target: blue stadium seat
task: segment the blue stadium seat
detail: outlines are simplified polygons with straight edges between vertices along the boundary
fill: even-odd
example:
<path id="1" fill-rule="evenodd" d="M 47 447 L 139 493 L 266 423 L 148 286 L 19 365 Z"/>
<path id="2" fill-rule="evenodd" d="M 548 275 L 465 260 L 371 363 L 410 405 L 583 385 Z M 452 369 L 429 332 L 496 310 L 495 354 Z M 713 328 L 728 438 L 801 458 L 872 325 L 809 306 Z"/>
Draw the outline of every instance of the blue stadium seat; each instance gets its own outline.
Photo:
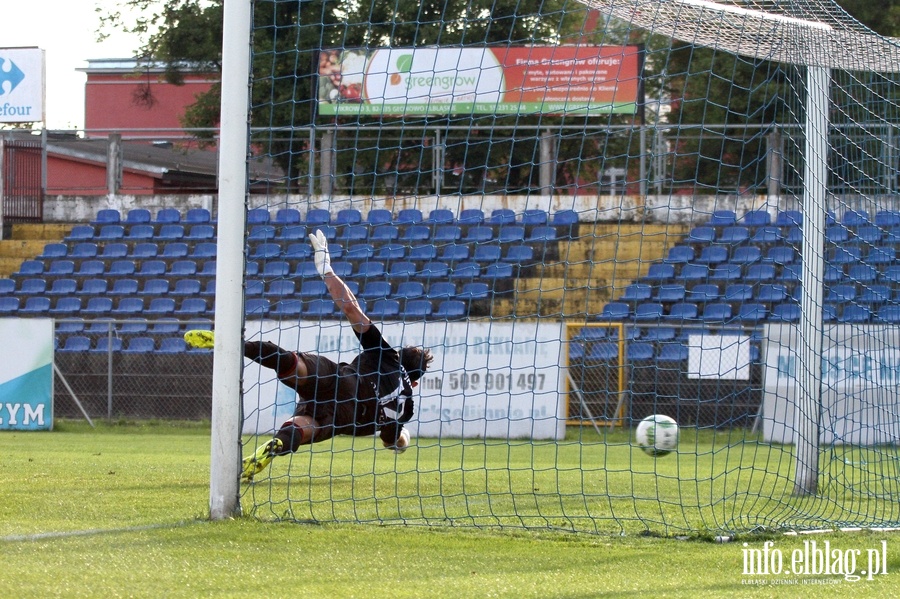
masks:
<path id="1" fill-rule="evenodd" d="M 439 301 L 437 308 L 431 316 L 433 319 L 446 320 L 458 320 L 466 317 L 467 311 L 467 306 L 465 302 L 461 300 L 451 299 Z"/>
<path id="2" fill-rule="evenodd" d="M 398 317 L 400 312 L 400 304 L 398 300 L 392 299 L 379 299 L 374 301 L 374 302 L 368 313 L 370 317 L 381 319 Z"/>
<path id="3" fill-rule="evenodd" d="M 387 261 L 402 260 L 406 258 L 407 247 L 403 245 L 395 243 L 389 243 L 377 248 L 375 257 L 379 260 Z"/>
<path id="4" fill-rule="evenodd" d="M 486 265 L 483 272 L 482 277 L 489 280 L 507 279 L 511 280 L 515 277 L 512 263 L 492 263 Z M 456 270 L 454 269 L 454 274 Z"/>
<path id="5" fill-rule="evenodd" d="M 156 351 L 156 341 L 152 337 L 142 336 L 139 336 L 130 338 L 125 346 L 121 351 L 126 354 L 143 353 L 150 353 Z"/>
<path id="6" fill-rule="evenodd" d="M 419 224 L 408 226 L 404 229 L 399 239 L 405 242 L 418 242 L 431 240 L 432 234 L 431 228 L 426 225 Z"/>
<path id="7" fill-rule="evenodd" d="M 82 318 L 74 317 L 66 317 L 64 316 L 56 322 L 56 334 L 74 334 L 83 332 L 86 324 Z M 78 298 L 65 298 L 68 299 L 80 299 Z"/>
<path id="8" fill-rule="evenodd" d="M 774 305 L 769 315 L 769 320 L 773 321 L 790 322 L 797 322 L 800 320 L 801 312 L 800 306 L 792 302 L 779 303 L 781 304 Z"/>
<path id="9" fill-rule="evenodd" d="M 883 246 L 879 245 L 870 249 L 865 260 L 867 264 L 881 266 L 889 265 L 897 261 L 896 249 L 891 246 Z"/>
<path id="10" fill-rule="evenodd" d="M 301 215 L 299 210 L 291 208 L 284 208 L 276 210 L 274 219 L 271 222 L 280 227 L 294 225 L 298 225 L 301 221 Z"/>
<path id="11" fill-rule="evenodd" d="M 210 296 L 214 297 L 216 293 L 216 287 L 215 278 L 206 282 L 202 287 L 200 293 L 201 295 Z M 190 281 L 190 279 L 183 279 L 179 281 Z M 176 289 L 178 286 L 179 282 L 176 282 Z"/>
<path id="12" fill-rule="evenodd" d="M 470 208 L 461 210 L 456 222 L 461 225 L 466 226 L 477 226 L 482 225 L 485 221 L 485 215 L 482 209 L 476 208 Z"/>
<path id="13" fill-rule="evenodd" d="M 92 241 L 95 236 L 95 231 L 93 226 L 89 225 L 75 225 L 63 239 L 70 242 L 87 241 Z"/>
<path id="14" fill-rule="evenodd" d="M 20 300 L 18 297 L 8 296 L 0 297 L 0 314 L 5 315 L 14 314 L 19 310 L 20 304 Z"/>
<path id="15" fill-rule="evenodd" d="M 301 285 L 297 293 L 300 298 L 306 300 L 325 297 L 328 293 L 325 281 L 312 279 L 313 280 L 306 280 L 301 282 Z"/>
<path id="16" fill-rule="evenodd" d="M 143 303 L 143 299 L 135 297 L 122 297 L 118 302 L 111 312 L 115 316 L 118 318 L 138 315 L 142 313 L 144 308 Z"/>
<path id="17" fill-rule="evenodd" d="M 61 346 L 57 348 L 57 351 L 68 352 L 85 352 L 91 349 L 91 340 L 89 337 L 82 335 L 69 335 L 65 340 Z"/>
<path id="18" fill-rule="evenodd" d="M 574 209 L 562 209 L 553 213 L 551 223 L 555 226 L 569 227 L 573 225 L 577 225 L 579 222 L 579 215 Z"/>
<path id="19" fill-rule="evenodd" d="M 135 261 L 131 260 L 116 260 L 111 263 L 106 273 L 110 278 L 123 277 L 130 277 L 134 275 L 136 271 Z M 143 264 L 148 264 L 146 260 Z"/>
<path id="20" fill-rule="evenodd" d="M 896 264 L 885 266 L 885 268 L 878 279 L 884 283 L 892 283 L 900 286 L 900 265 Z"/>
<path id="21" fill-rule="evenodd" d="M 756 295 L 757 301 L 768 304 L 777 304 L 786 301 L 788 297 L 788 291 L 786 286 L 782 284 L 763 284 L 759 286 Z"/>
<path id="22" fill-rule="evenodd" d="M 900 324 L 900 305 L 894 304 L 892 305 L 886 305 L 879 308 L 877 314 L 877 320 L 884 323 L 895 324 Z"/>
<path id="23" fill-rule="evenodd" d="M 353 274 L 354 270 L 353 264 L 348 261 L 332 261 L 331 266 L 334 273 L 339 277 L 343 279 L 349 278 Z"/>
<path id="24" fill-rule="evenodd" d="M 169 242 L 162 245 L 162 250 L 159 254 L 159 258 L 166 260 L 177 260 L 187 258 L 189 251 L 189 247 L 186 243 L 178 242 Z"/>
<path id="25" fill-rule="evenodd" d="M 643 361 L 648 361 L 653 359 L 656 352 L 653 344 L 644 342 L 628 343 L 626 349 L 626 359 L 628 362 Z"/>
<path id="26" fill-rule="evenodd" d="M 159 250 L 158 245 L 154 242 L 139 242 L 134 245 L 130 253 L 130 257 L 136 259 L 148 259 L 157 257 Z"/>
<path id="27" fill-rule="evenodd" d="M 522 224 L 526 226 L 541 226 L 548 225 L 550 220 L 549 214 L 544 209 L 525 209 L 522 214 Z"/>
<path id="28" fill-rule="evenodd" d="M 272 225 L 262 225 L 258 224 L 251 227 L 248 235 L 247 236 L 247 241 L 252 242 L 266 242 L 275 239 L 276 235 L 276 228 Z"/>
<path id="29" fill-rule="evenodd" d="M 363 220 L 361 212 L 357 209 L 352 208 L 340 209 L 335 216 L 334 224 L 338 226 L 347 225 L 357 225 L 362 224 Z"/>
<path id="30" fill-rule="evenodd" d="M 423 222 L 424 220 L 421 210 L 413 208 L 400 209 L 394 220 L 394 224 L 401 225 L 415 225 Z"/>
<path id="31" fill-rule="evenodd" d="M 656 358 L 658 363 L 682 363 L 687 361 L 689 356 L 689 349 L 680 342 L 673 341 L 660 344 Z"/>
<path id="32" fill-rule="evenodd" d="M 882 235 L 881 229 L 879 227 L 871 225 L 865 225 L 857 228 L 853 234 L 851 241 L 855 243 L 870 245 L 880 244 Z"/>
<path id="33" fill-rule="evenodd" d="M 658 283 L 665 281 L 670 281 L 674 279 L 676 274 L 674 264 L 654 263 L 649 266 L 647 274 L 641 279 L 648 281 Z"/>
<path id="34" fill-rule="evenodd" d="M 717 238 L 717 242 L 732 245 L 740 244 L 748 241 L 750 237 L 748 228 L 744 226 L 728 226 L 723 229 L 721 233 Z"/>
<path id="35" fill-rule="evenodd" d="M 179 210 L 175 208 L 163 208 L 158 211 L 154 222 L 160 225 L 177 224 L 181 222 L 181 214 Z"/>
<path id="36" fill-rule="evenodd" d="M 209 224 L 196 224 L 191 226 L 184 238 L 185 240 L 194 241 L 206 241 L 214 239 L 216 238 L 215 228 Z"/>
<path id="37" fill-rule="evenodd" d="M 334 317 L 337 313 L 337 309 L 335 304 L 331 299 L 319 298 L 318 299 L 314 299 L 306 303 L 303 309 L 302 316 L 310 318 L 329 318 Z"/>
<path id="38" fill-rule="evenodd" d="M 512 225 L 500 227 L 497 237 L 497 242 L 501 244 L 523 243 L 526 238 L 526 229 L 524 226 Z"/>
<path id="39" fill-rule="evenodd" d="M 95 257 L 105 260 L 114 260 L 126 258 L 129 251 L 128 245 L 120 242 L 106 243 Z M 82 256 L 83 259 L 91 258 L 91 256 Z M 85 248 L 84 252 L 89 252 L 89 249 Z"/>
<path id="40" fill-rule="evenodd" d="M 523 244 L 521 245 L 513 245 L 507 248 L 505 255 L 502 256 L 501 261 L 524 265 L 534 262 L 534 249 L 528 245 Z"/>
<path id="41" fill-rule="evenodd" d="M 695 252 L 693 247 L 684 245 L 677 245 L 670 248 L 664 261 L 665 263 L 672 264 L 686 264 L 694 261 L 695 257 Z"/>
<path id="42" fill-rule="evenodd" d="M 453 243 L 462 239 L 462 229 L 460 226 L 453 224 L 436 225 L 432 239 L 434 243 Z"/>
<path id="43" fill-rule="evenodd" d="M 771 216 L 767 210 L 752 210 L 745 213 L 740 219 L 739 224 L 752 228 L 757 227 L 768 227 L 771 223 Z"/>
<path id="44" fill-rule="evenodd" d="M 753 285 L 742 283 L 734 283 L 726 286 L 721 298 L 727 302 L 732 303 L 749 302 L 753 297 Z"/>
<path id="45" fill-rule="evenodd" d="M 290 263 L 284 260 L 275 260 L 273 261 L 265 262 L 260 273 L 261 276 L 266 279 L 270 279 L 286 277 L 291 273 L 291 267 Z M 313 270 L 315 270 L 315 265 L 310 263 L 300 263 L 297 268 L 312 266 Z M 300 275 L 303 276 L 311 276 L 309 275 Z M 315 276 L 318 276 L 317 271 Z"/>
<path id="46" fill-rule="evenodd" d="M 437 300 L 454 299 L 456 296 L 456 284 L 449 281 L 435 281 L 429 285 L 426 296 L 430 300 Z"/>
<path id="47" fill-rule="evenodd" d="M 316 208 L 308 210 L 308 211 L 304 220 L 305 224 L 311 228 L 327 225 L 331 224 L 331 214 L 327 209 Z"/>
<path id="48" fill-rule="evenodd" d="M 43 296 L 33 296 L 25 298 L 24 304 L 19 309 L 18 313 L 29 316 L 38 316 L 47 314 L 51 307 L 51 302 L 50 298 Z"/>
<path id="49" fill-rule="evenodd" d="M 740 247 L 736 247 L 728 261 L 734 264 L 748 265 L 760 261 L 762 258 L 762 252 L 760 248 L 756 246 L 744 246 Z"/>
<path id="50" fill-rule="evenodd" d="M 900 211 L 894 210 L 881 210 L 876 212 L 874 222 L 875 225 L 886 229 L 900 226 Z"/>
<path id="51" fill-rule="evenodd" d="M 250 251 L 249 259 L 254 260 L 271 260 L 281 257 L 282 251 L 280 244 L 276 243 L 261 243 L 256 246 Z"/>
<path id="52" fill-rule="evenodd" d="M 727 227 L 735 225 L 737 218 L 735 212 L 731 210 L 715 210 L 712 214 L 708 222 L 708 225 L 714 227 Z"/>
<path id="53" fill-rule="evenodd" d="M 744 303 L 739 306 L 737 317 L 742 323 L 746 323 L 755 324 L 766 319 L 768 312 L 767 307 L 761 303 Z"/>
<path id="54" fill-rule="evenodd" d="M 470 301 L 487 299 L 490 292 L 490 288 L 487 283 L 480 281 L 472 281 L 464 284 L 455 298 L 464 301 Z"/>
<path id="55" fill-rule="evenodd" d="M 631 318 L 632 314 L 629 304 L 622 302 L 607 302 L 604 306 L 599 315 L 599 319 L 604 320 L 623 320 Z"/>
<path id="56" fill-rule="evenodd" d="M 10 295 L 15 293 L 17 284 L 16 285 L 16 280 L 7 277 L 3 278 L 0 278 L 0 295 Z M 67 279 L 58 279 L 54 281 L 54 285 L 58 281 L 65 280 Z"/>
<path id="57" fill-rule="evenodd" d="M 127 225 L 143 225 L 151 223 L 152 217 L 151 213 L 148 209 L 140 208 L 133 208 L 128 211 L 124 220 L 123 223 Z"/>
<path id="58" fill-rule="evenodd" d="M 407 257 L 410 261 L 419 262 L 425 262 L 432 261 L 437 259 L 437 250 L 434 245 L 429 244 L 427 245 L 422 245 L 411 247 Z"/>
<path id="59" fill-rule="evenodd" d="M 75 262 L 71 260 L 57 259 L 50 262 L 46 270 L 45 275 L 48 277 L 68 277 L 74 274 L 75 270 Z"/>
<path id="60" fill-rule="evenodd" d="M 245 282 L 244 287 L 244 295 L 247 297 L 259 297 L 263 295 L 265 288 L 265 281 L 258 279 L 251 279 L 247 278 Z"/>
<path id="61" fill-rule="evenodd" d="M 470 256 L 470 249 L 468 245 L 462 243 L 456 244 L 455 243 L 444 246 L 440 254 L 440 259 L 448 263 L 452 263 L 469 260 Z"/>
<path id="62" fill-rule="evenodd" d="M 201 294 L 202 285 L 198 279 L 182 278 L 175 281 L 174 285 L 170 291 L 170 295 L 183 296 L 195 296 Z"/>
<path id="63" fill-rule="evenodd" d="M 370 209 L 366 216 L 366 222 L 371 226 L 375 226 L 390 225 L 393 221 L 393 215 L 391 211 L 387 209 Z"/>
<path id="64" fill-rule="evenodd" d="M 714 302 L 720 299 L 721 296 L 719 287 L 714 284 L 696 284 L 686 292 L 685 300 L 694 303 L 703 303 Z"/>
<path id="65" fill-rule="evenodd" d="M 113 296 L 128 296 L 137 295 L 139 286 L 138 281 L 132 278 L 118 278 L 112 280 L 112 287 L 109 288 L 108 295 Z"/>
<path id="66" fill-rule="evenodd" d="M 210 210 L 203 208 L 192 208 L 187 211 L 184 219 L 187 224 L 208 224 L 212 222 Z"/>
<path id="67" fill-rule="evenodd" d="M 786 210 L 778 213 L 774 222 L 775 226 L 784 227 L 794 227 L 798 228 L 802 226 L 802 213 L 797 210 Z"/>
<path id="68" fill-rule="evenodd" d="M 644 283 L 632 283 L 627 286 L 619 299 L 623 301 L 638 302 L 650 301 L 653 289 L 651 285 Z"/>
<path id="69" fill-rule="evenodd" d="M 290 275 L 302 279 L 313 279 L 319 277 L 315 264 L 312 262 L 300 262 Z M 279 277 L 287 276 L 288 273 L 280 274 L 283 270 L 277 261 L 272 263 L 266 263 L 263 270 L 263 277 L 269 279 Z"/>
<path id="70" fill-rule="evenodd" d="M 502 250 L 500 245 L 477 245 L 473 254 L 472 259 L 477 262 L 484 264 L 499 262 L 502 256 Z"/>
<path id="71" fill-rule="evenodd" d="M 289 279 L 277 279 L 269 282 L 262 294 L 266 297 L 287 297 L 295 295 L 296 291 L 296 285 L 294 281 Z"/>
<path id="72" fill-rule="evenodd" d="M 357 243 L 349 246 L 343 255 L 343 260 L 358 261 L 362 261 L 372 259 L 375 254 L 375 246 L 369 243 Z M 308 244 L 295 244 L 298 245 L 306 245 L 306 247 L 310 248 L 309 256 L 307 258 L 312 256 L 311 246 Z"/>
<path id="73" fill-rule="evenodd" d="M 36 259 L 45 261 L 47 260 L 67 258 L 68 252 L 68 246 L 64 243 L 46 243 L 41 253 Z M 94 248 L 94 252 L 96 255 L 96 244 L 92 244 Z"/>
<path id="74" fill-rule="evenodd" d="M 276 235 L 276 239 L 283 242 L 288 241 L 305 241 L 308 245 L 308 228 L 304 225 L 289 225 L 277 229 Z"/>
<path id="75" fill-rule="evenodd" d="M 683 284 L 663 284 L 658 287 L 653 298 L 655 301 L 665 303 L 672 303 L 684 301 L 686 294 L 686 290 Z"/>
<path id="76" fill-rule="evenodd" d="M 825 301 L 831 303 L 843 303 L 852 302 L 856 296 L 856 289 L 855 285 L 849 284 L 838 284 L 826 287 Z"/>
<path id="77" fill-rule="evenodd" d="M 848 227 L 855 227 L 864 226 L 870 224 L 870 223 L 867 211 L 846 210 L 843 215 L 841 220 L 842 224 Z"/>
<path id="78" fill-rule="evenodd" d="M 150 300 L 149 305 L 144 310 L 144 315 L 147 317 L 154 317 L 169 316 L 173 314 L 175 310 L 176 304 L 174 299 L 168 297 L 164 298 L 157 297 Z"/>
<path id="79" fill-rule="evenodd" d="M 156 351 L 163 354 L 176 354 L 188 351 L 188 347 L 184 339 L 177 337 L 165 337 L 160 340 L 159 347 Z"/>
<path id="80" fill-rule="evenodd" d="M 166 295 L 169 291 L 170 283 L 168 279 L 160 278 L 155 278 L 146 280 L 138 293 L 141 295 L 154 296 L 159 296 Z"/>
<path id="81" fill-rule="evenodd" d="M 387 298 L 392 295 L 392 284 L 386 281 L 377 280 L 375 281 L 368 281 L 359 295 L 360 298 L 372 300 L 371 299 Z"/>
<path id="82" fill-rule="evenodd" d="M 182 324 L 180 320 L 171 316 L 156 318 L 149 322 L 148 333 L 156 336 L 171 335 L 176 335 L 180 333 Z"/>
<path id="83" fill-rule="evenodd" d="M 636 305 L 634 312 L 634 319 L 637 321 L 658 321 L 662 319 L 664 314 L 664 308 L 661 303 L 653 302 L 647 302 Z"/>
<path id="84" fill-rule="evenodd" d="M 557 232 L 555 227 L 547 225 L 542 226 L 537 226 L 532 229 L 526 240 L 527 242 L 536 243 L 552 242 L 557 240 Z"/>
<path id="85" fill-rule="evenodd" d="M 448 209 L 442 209 L 438 208 L 430 211 L 428 218 L 425 222 L 433 226 L 440 225 L 446 225 L 453 224 L 455 219 L 453 212 Z"/>
<path id="86" fill-rule="evenodd" d="M 694 261 L 694 263 L 712 265 L 723 263 L 728 260 L 728 250 L 726 247 L 718 245 L 712 245 L 703 247 L 698 257 Z"/>
<path id="87" fill-rule="evenodd" d="M 857 297 L 857 301 L 862 304 L 870 305 L 875 304 L 883 304 L 892 301 L 892 289 L 890 285 L 880 284 L 873 284 L 865 286 Z"/>
<path id="88" fill-rule="evenodd" d="M 246 224 L 249 226 L 260 224 L 268 224 L 271 217 L 269 211 L 265 208 L 256 208 L 248 210 L 246 217 Z"/>
<path id="89" fill-rule="evenodd" d="M 792 263 L 784 266 L 780 274 L 776 278 L 781 281 L 788 282 L 800 282 L 800 270 L 801 268 L 799 263 Z M 898 272 L 898 276 L 900 276 L 900 272 Z"/>
<path id="90" fill-rule="evenodd" d="M 108 316 L 111 312 L 113 308 L 113 300 L 109 297 L 90 297 L 82 311 L 82 315 L 88 315 L 92 317 L 103 316 Z"/>
<path id="91" fill-rule="evenodd" d="M 619 354 L 619 345 L 617 341 L 599 341 L 590 344 L 585 355 L 585 360 L 589 362 L 603 363 L 608 362 L 617 362 Z"/>
<path id="92" fill-rule="evenodd" d="M 376 244 L 390 243 L 399 240 L 400 231 L 398 226 L 390 224 L 382 224 L 372 228 L 369 237 L 370 241 Z"/>
<path id="93" fill-rule="evenodd" d="M 349 275 L 353 278 L 376 279 L 383 278 L 386 274 L 386 267 L 384 262 L 372 260 L 360 263 L 356 269 Z"/>
<path id="94" fill-rule="evenodd" d="M 78 277 L 97 277 L 102 276 L 105 272 L 106 267 L 104 262 L 100 260 L 84 260 L 78 267 L 74 274 Z"/>
<path id="95" fill-rule="evenodd" d="M 148 224 L 136 224 L 128 228 L 126 234 L 121 238 L 124 240 L 130 242 L 148 241 L 153 239 L 155 235 L 155 230 L 153 226 Z"/>
<path id="96" fill-rule="evenodd" d="M 716 233 L 714 228 L 709 226 L 698 226 L 691 229 L 686 239 L 687 243 L 702 245 L 703 244 L 709 244 L 715 241 L 716 237 Z"/>
<path id="97" fill-rule="evenodd" d="M 488 222 L 491 225 L 495 226 L 515 224 L 517 219 L 515 211 L 509 208 L 497 208 L 492 210 Z"/>
<path id="98" fill-rule="evenodd" d="M 204 260 L 216 258 L 217 254 L 217 247 L 215 242 L 200 242 L 195 245 L 188 255 L 191 258 L 197 260 Z"/>
<path id="99" fill-rule="evenodd" d="M 203 298 L 192 297 L 183 300 L 175 311 L 174 314 L 179 317 L 190 317 L 206 315 L 209 311 L 207 300 Z"/>
<path id="100" fill-rule="evenodd" d="M 164 276 L 166 274 L 167 266 L 165 261 L 161 260 L 148 260 L 142 262 L 138 270 L 134 271 L 134 275 L 142 278 L 147 277 L 152 277 L 156 278 Z"/>
<path id="101" fill-rule="evenodd" d="M 854 324 L 866 323 L 870 321 L 872 316 L 869 308 L 860 305 L 852 304 L 846 304 L 840 312 L 840 316 L 838 317 L 838 321 L 844 323 L 856 323 Z"/>
<path id="102" fill-rule="evenodd" d="M 750 240 L 750 242 L 759 245 L 769 245 L 781 243 L 784 239 L 781 229 L 779 227 L 771 226 L 763 226 L 755 230 Z"/>
<path id="103" fill-rule="evenodd" d="M 868 264 L 854 264 L 849 267 L 847 274 L 848 279 L 853 282 L 864 284 L 869 284 L 874 282 L 878 279 L 879 273 L 875 267 Z"/>
<path id="104" fill-rule="evenodd" d="M 108 289 L 108 281 L 103 278 L 90 278 L 83 281 L 80 289 L 76 292 L 81 295 L 102 295 L 106 293 Z"/>
<path id="105" fill-rule="evenodd" d="M 36 295 L 44 293 L 47 289 L 47 279 L 39 278 L 31 278 L 29 279 L 23 279 L 19 286 L 19 289 L 15 291 L 15 295 Z"/>
<path id="106" fill-rule="evenodd" d="M 703 321 L 710 323 L 716 322 L 724 322 L 730 320 L 732 316 L 732 309 L 730 304 L 722 302 L 714 302 L 706 305 L 703 309 L 701 317 Z"/>
<path id="107" fill-rule="evenodd" d="M 683 265 L 676 278 L 678 280 L 686 283 L 693 282 L 704 282 L 709 279 L 710 273 L 708 266 L 700 264 L 691 263 Z M 660 265 L 672 267 L 674 265 Z"/>
<path id="108" fill-rule="evenodd" d="M 24 260 L 19 267 L 18 271 L 15 274 L 20 277 L 29 276 L 39 276 L 44 274 L 44 263 L 38 260 Z"/>
<path id="109" fill-rule="evenodd" d="M 124 343 L 122 338 L 115 337 L 99 337 L 96 341 L 95 345 L 88 351 L 95 353 L 100 353 L 121 352 Z"/>
<path id="110" fill-rule="evenodd" d="M 270 301 L 265 298 L 250 298 L 245 301 L 245 316 L 249 319 L 253 318 L 257 319 L 264 318 L 267 316 L 270 309 Z"/>
<path id="111" fill-rule="evenodd" d="M 676 338 L 676 331 L 674 327 L 664 326 L 651 326 L 646 329 L 640 338 L 645 341 L 658 343 L 673 340 Z"/>
<path id="112" fill-rule="evenodd" d="M 402 281 L 397 285 L 396 292 L 390 297 L 400 300 L 406 300 L 419 299 L 425 297 L 425 285 L 420 281 Z M 381 297 L 387 297 L 386 295 Z"/>
<path id="113" fill-rule="evenodd" d="M 118 209 L 100 209 L 92 223 L 100 225 L 109 224 L 120 224 L 121 220 L 121 215 Z"/>
<path id="114" fill-rule="evenodd" d="M 388 279 L 403 279 L 401 280 L 415 278 L 417 274 L 417 271 L 415 263 L 408 261 L 398 261 L 391 264 L 386 275 Z"/>
<path id="115" fill-rule="evenodd" d="M 345 225 L 340 228 L 336 239 L 340 241 L 349 243 L 358 242 L 363 242 L 367 240 L 369 233 L 368 227 L 364 225 Z"/>
<path id="116" fill-rule="evenodd" d="M 70 278 L 58 278 L 53 280 L 49 288 L 44 292 L 48 295 L 55 296 L 68 296 L 76 294 L 77 290 L 77 280 Z M 0 293 L 4 292 L 0 289 Z"/>
<path id="117" fill-rule="evenodd" d="M 834 245 L 839 245 L 848 242 L 850 239 L 850 232 L 844 225 L 831 225 L 825 228 L 825 242 Z"/>
<path id="118" fill-rule="evenodd" d="M 742 269 L 740 265 L 736 264 L 722 264 L 724 265 L 719 265 L 709 271 L 709 281 L 735 281 L 740 279 L 742 275 Z"/>
<path id="119" fill-rule="evenodd" d="M 406 320 L 419 320 L 428 318 L 432 315 L 433 309 L 431 300 L 425 299 L 415 299 L 406 301 L 400 314 L 401 317 Z"/>
<path id="120" fill-rule="evenodd" d="M 796 252 L 793 247 L 783 246 L 775 246 L 770 248 L 763 259 L 764 262 L 771 263 L 777 265 L 783 265 L 793 263 L 796 257 Z"/>

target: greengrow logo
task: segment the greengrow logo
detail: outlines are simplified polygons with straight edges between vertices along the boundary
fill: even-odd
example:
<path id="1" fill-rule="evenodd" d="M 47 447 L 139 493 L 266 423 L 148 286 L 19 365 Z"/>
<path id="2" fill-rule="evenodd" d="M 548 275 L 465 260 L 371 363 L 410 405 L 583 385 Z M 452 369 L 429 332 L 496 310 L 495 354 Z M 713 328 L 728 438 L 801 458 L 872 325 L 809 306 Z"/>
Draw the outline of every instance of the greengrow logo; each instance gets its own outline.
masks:
<path id="1" fill-rule="evenodd" d="M 20 70 L 16 64 L 9 60 L 0 57 L 0 96 L 13 91 L 17 86 L 25 77 L 24 73 Z"/>
<path id="2" fill-rule="evenodd" d="M 406 74 L 406 89 L 419 88 L 437 88 L 443 90 L 449 90 L 457 87 L 464 88 L 473 88 L 477 83 L 477 76 L 446 75 L 442 76 L 430 75 L 410 75 L 412 68 L 413 58 L 412 54 L 404 54 L 397 57 L 395 64 L 396 72 L 391 74 L 390 81 L 392 85 L 400 85 L 403 79 L 401 74 Z"/>

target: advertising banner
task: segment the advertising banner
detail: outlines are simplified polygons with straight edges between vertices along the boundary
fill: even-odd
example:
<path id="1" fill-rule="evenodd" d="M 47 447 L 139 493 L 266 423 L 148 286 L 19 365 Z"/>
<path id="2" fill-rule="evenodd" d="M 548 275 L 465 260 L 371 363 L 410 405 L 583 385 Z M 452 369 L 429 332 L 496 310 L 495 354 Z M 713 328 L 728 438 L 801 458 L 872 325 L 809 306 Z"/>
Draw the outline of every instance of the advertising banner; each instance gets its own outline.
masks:
<path id="1" fill-rule="evenodd" d="M 37 48 L 0 48 L 0 123 L 44 122 L 44 88 L 45 82 L 44 59 L 44 51 Z"/>
<path id="2" fill-rule="evenodd" d="M 0 320 L 0 404 L 0 430 L 51 430 L 53 422 L 53 368 L 54 334 L 53 321 L 49 319 L 27 319 L 5 318 Z"/>
<path id="3" fill-rule="evenodd" d="M 826 325 L 824 329 L 821 388 L 817 396 L 820 401 L 820 442 L 868 445 L 897 442 L 900 437 L 900 392 L 900 331 L 896 327 L 876 325 Z M 766 326 L 765 369 L 765 387 L 762 418 L 764 439 L 769 442 L 794 443 L 796 412 L 800 389 L 798 383 L 801 366 L 798 355 L 800 339 L 797 325 L 770 324 Z"/>
<path id="4" fill-rule="evenodd" d="M 565 433 L 565 403 L 560 388 L 561 323 L 511 322 L 510 323 L 444 322 L 386 323 L 379 325 L 386 340 L 395 346 L 418 345 L 430 348 L 435 358 L 429 370 L 414 390 L 415 413 L 408 426 L 413 436 L 448 437 L 562 439 Z M 244 434 L 266 433 L 276 429 L 293 414 L 297 399 L 295 391 L 275 380 L 273 372 L 246 359 L 244 375 Z M 262 321 L 259 335 L 247 338 L 269 340 L 286 349 L 316 352 L 337 361 L 350 362 L 358 355 L 360 346 L 350 326 L 340 322 L 323 322 L 308 327 L 280 330 L 278 324 Z"/>
<path id="5" fill-rule="evenodd" d="M 437 48 L 402 48 L 322 50 L 319 62 L 318 109 L 321 115 L 531 114 L 577 114 L 602 116 L 614 113 L 635 114 L 641 101 L 642 46 L 528 46 L 523 47 Z"/>

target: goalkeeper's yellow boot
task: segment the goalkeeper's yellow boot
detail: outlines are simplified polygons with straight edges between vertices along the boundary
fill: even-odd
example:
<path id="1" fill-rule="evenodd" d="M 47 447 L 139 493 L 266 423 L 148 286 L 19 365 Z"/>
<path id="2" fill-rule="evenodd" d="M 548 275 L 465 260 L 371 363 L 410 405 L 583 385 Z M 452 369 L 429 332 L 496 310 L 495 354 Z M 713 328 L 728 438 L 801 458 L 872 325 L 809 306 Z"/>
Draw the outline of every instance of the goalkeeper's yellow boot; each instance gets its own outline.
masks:
<path id="1" fill-rule="evenodd" d="M 191 330 L 184 333 L 184 340 L 189 346 L 200 349 L 212 349 L 214 346 L 214 335 L 213 331 L 207 330 Z"/>
<path id="2" fill-rule="evenodd" d="M 269 465 L 275 455 L 281 451 L 283 447 L 283 442 L 276 438 L 259 447 L 253 455 L 243 460 L 242 479 L 248 482 L 252 481 L 253 477 Z"/>

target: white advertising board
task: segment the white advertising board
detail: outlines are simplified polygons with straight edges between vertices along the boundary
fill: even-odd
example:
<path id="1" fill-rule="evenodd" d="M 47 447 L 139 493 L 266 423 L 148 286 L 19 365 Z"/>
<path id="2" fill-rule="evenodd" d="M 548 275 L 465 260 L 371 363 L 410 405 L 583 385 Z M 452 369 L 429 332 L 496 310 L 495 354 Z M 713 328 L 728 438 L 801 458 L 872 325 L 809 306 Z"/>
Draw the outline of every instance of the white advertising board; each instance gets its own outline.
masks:
<path id="1" fill-rule="evenodd" d="M 45 84 L 44 51 L 38 48 L 0 48 L 0 123 L 44 122 L 44 88 Z"/>
<path id="2" fill-rule="evenodd" d="M 0 430 L 48 430 L 52 428 L 53 418 L 53 366 L 54 336 L 53 321 L 49 319 L 27 319 L 5 318 L 0 320 Z"/>
<path id="3" fill-rule="evenodd" d="M 900 437 L 900 331 L 895 327 L 876 325 L 825 325 L 823 332 L 824 337 L 822 365 L 820 442 L 868 445 L 883 443 L 897 443 Z M 794 443 L 796 409 L 799 393 L 798 378 L 800 374 L 799 348 L 800 338 L 797 326 L 769 324 L 766 329 L 763 412 L 763 435 L 767 442 Z"/>
<path id="4" fill-rule="evenodd" d="M 451 322 L 378 323 L 384 337 L 395 346 L 422 345 L 430 348 L 436 359 L 415 390 L 415 413 L 408 426 L 414 437 L 445 437 L 562 439 L 565 433 L 565 404 L 560 387 L 561 324 L 531 321 L 505 323 Z M 297 393 L 276 380 L 272 371 L 245 359 L 243 408 L 245 434 L 266 433 L 276 429 L 293 414 Z M 278 323 L 261 321 L 256 333 L 247 330 L 246 338 L 269 340 L 286 349 L 316 352 L 337 361 L 349 362 L 359 354 L 359 344 L 347 322 L 324 322 L 288 329 L 278 329 Z"/>

